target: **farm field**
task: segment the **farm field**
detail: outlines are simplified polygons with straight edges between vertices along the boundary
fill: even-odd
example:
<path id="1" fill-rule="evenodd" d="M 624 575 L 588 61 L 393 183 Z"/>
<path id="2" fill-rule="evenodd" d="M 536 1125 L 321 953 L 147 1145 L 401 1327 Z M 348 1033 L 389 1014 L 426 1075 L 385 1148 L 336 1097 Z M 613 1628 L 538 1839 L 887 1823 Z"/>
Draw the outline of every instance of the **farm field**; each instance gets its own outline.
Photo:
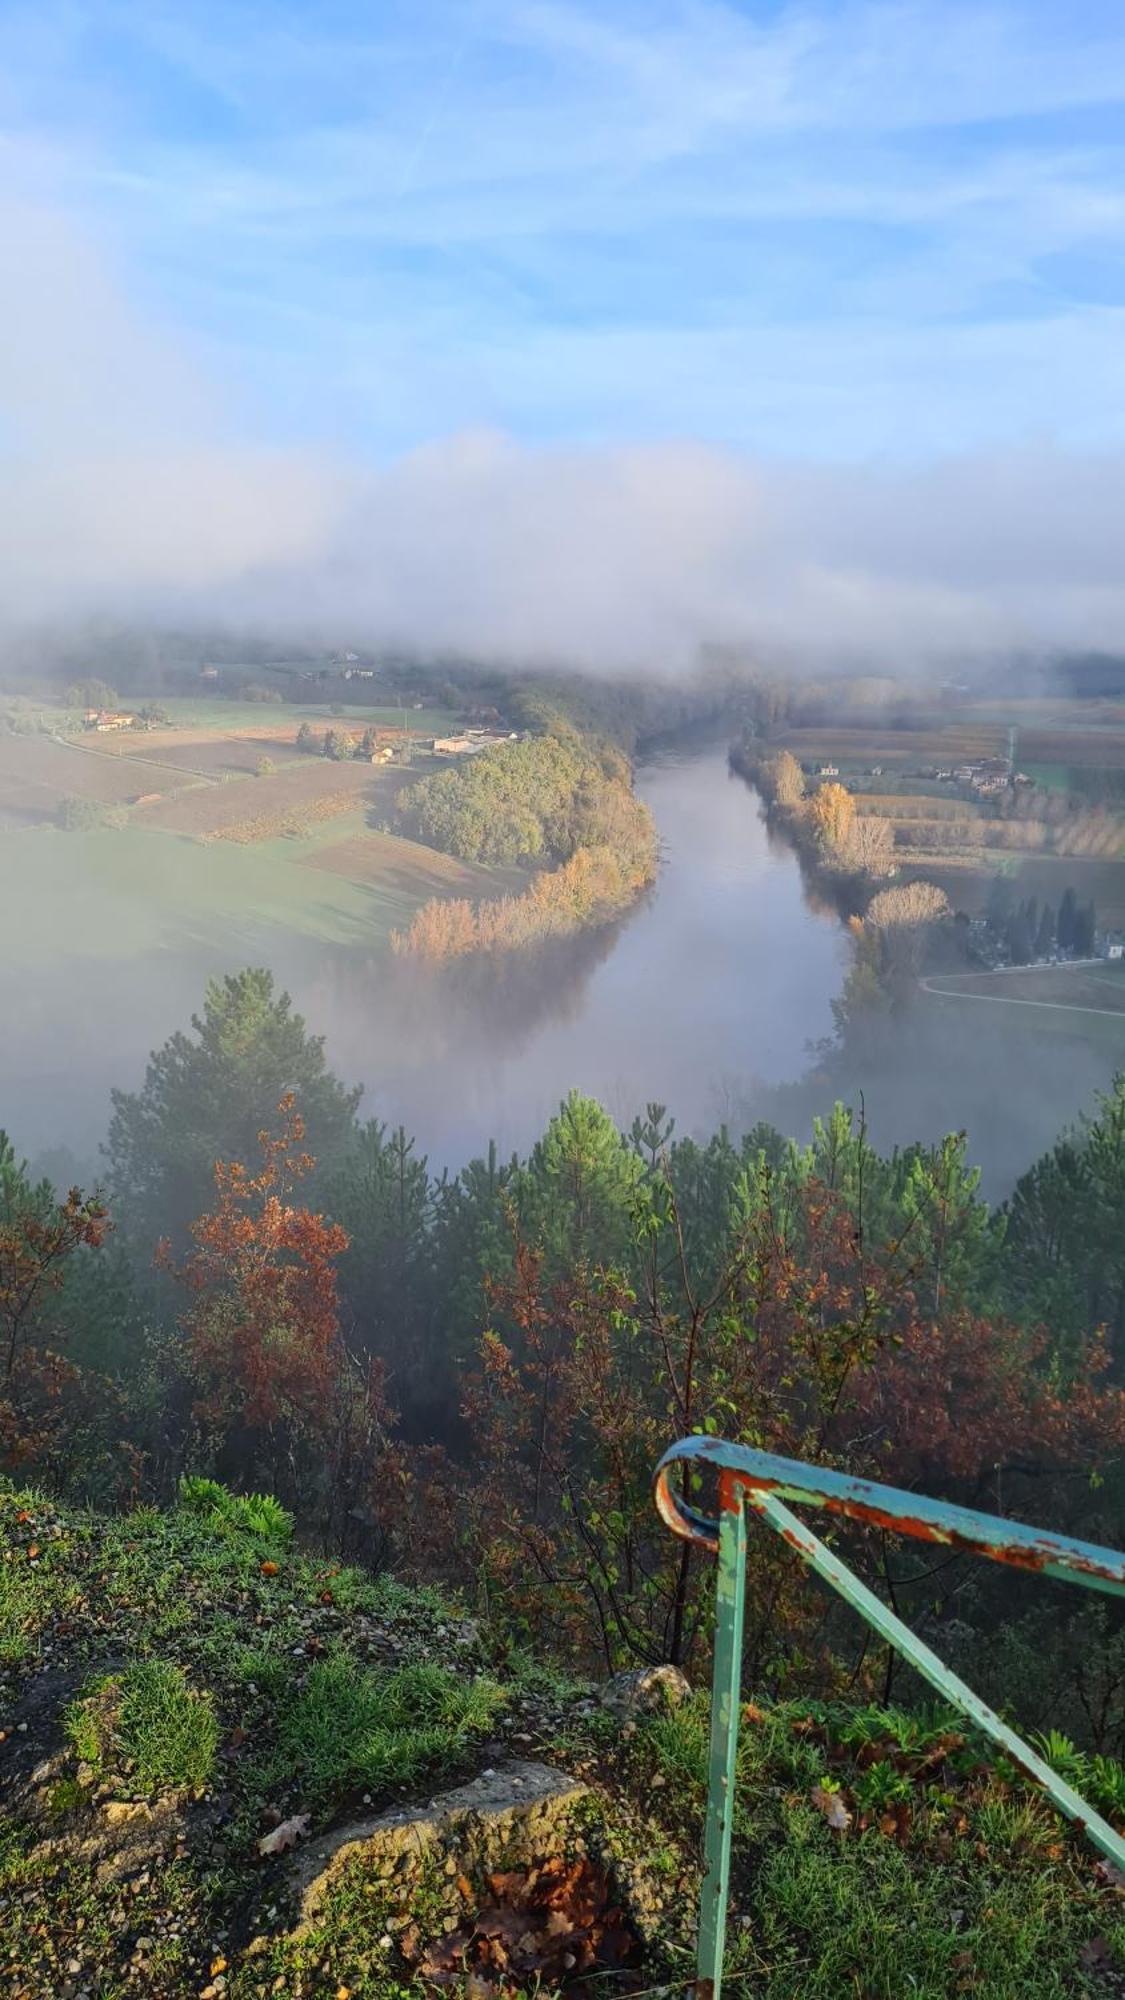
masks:
<path id="1" fill-rule="evenodd" d="M 43 737 L 24 738 L 0 734 L 0 829 L 52 822 L 64 797 L 80 797 L 112 806 L 125 805 L 147 792 L 166 791 L 176 785 L 175 775 L 144 763 L 124 765 Z"/>
<path id="2" fill-rule="evenodd" d="M 18 936 L 21 974 L 61 972 L 85 959 L 140 959 L 152 953 L 212 953 L 229 966 L 247 962 L 277 942 L 379 948 L 432 894 L 480 895 L 509 888 L 509 876 L 452 863 L 413 843 L 360 832 L 319 852 L 314 840 L 252 844 L 205 842 L 134 826 L 73 835 L 51 828 L 7 836 L 0 852 L 0 925 L 8 938 Z"/>
<path id="3" fill-rule="evenodd" d="M 454 896 L 474 898 L 519 891 L 526 886 L 527 875 L 519 869 L 485 869 L 392 834 L 356 831 L 348 839 L 313 846 L 302 858 L 306 865 L 363 884 L 383 886 L 388 891 L 398 890 L 413 896 Z"/>
<path id="4" fill-rule="evenodd" d="M 378 947 L 433 894 L 477 897 L 524 885 L 522 873 L 471 868 L 416 843 L 374 832 L 370 820 L 390 815 L 395 793 L 417 775 L 417 769 L 297 753 L 293 740 L 300 720 L 316 728 L 340 725 L 341 718 L 308 706 L 289 710 L 217 702 L 182 704 L 184 727 L 64 741 L 41 735 L 0 734 L 0 917 L 7 937 L 18 937 L 21 968 L 56 971 L 80 960 L 196 955 L 238 963 L 257 952 L 323 945 Z M 64 830 L 58 823 L 63 802 L 76 797 L 113 810 L 113 823 Z M 447 726 L 445 710 L 408 711 L 413 728 Z M 364 724 L 375 715 L 400 724 L 402 711 L 357 710 L 343 720 Z M 255 775 L 264 755 L 277 769 Z"/>
<path id="5" fill-rule="evenodd" d="M 176 735 L 187 729 L 228 736 L 244 733 L 263 735 L 292 735 L 304 721 L 314 730 L 351 725 L 359 727 L 373 726 L 401 730 L 405 714 L 407 729 L 420 735 L 444 734 L 458 723 L 457 711 L 437 707 L 417 709 L 402 706 L 328 703 L 258 703 L 216 698 L 157 698 L 157 706 L 170 717 Z"/>
<path id="6" fill-rule="evenodd" d="M 964 855 L 913 853 L 900 870 L 900 880 L 925 879 L 944 889 L 954 909 L 975 917 L 985 912 L 991 882 L 998 871 L 1009 877 L 1017 900 L 1033 896 L 1057 905 L 1067 887 L 1073 887 L 1079 902 L 1093 901 L 1101 924 L 1125 929 L 1125 862 L 1072 855 L 1037 855 L 1024 858 L 974 849 Z"/>
<path id="7" fill-rule="evenodd" d="M 1125 1016 L 1125 969 L 1118 963 L 1099 961 L 1094 964 L 1064 964 L 995 969 L 987 972 L 933 975 L 923 983 L 927 991 L 966 998 L 990 998 L 1002 1001 L 1107 1011 Z"/>
<path id="8" fill-rule="evenodd" d="M 844 772 L 878 763 L 887 773 L 918 765 L 944 766 L 991 756 L 1007 756 L 1009 725 L 1019 728 L 1017 756 L 1022 769 L 1029 763 L 1125 769 L 1125 723 L 1120 704 L 1105 704 L 1106 713 L 1091 717 L 1088 704 L 1075 704 L 1046 721 L 1038 714 L 1032 723 L 1015 703 L 1001 718 L 994 712 L 976 719 L 962 710 L 957 719 L 935 721 L 932 727 L 903 729 L 825 724 L 780 728 L 770 740 L 805 762 L 834 762 Z"/>
<path id="9" fill-rule="evenodd" d="M 334 761 L 320 757 L 302 757 L 269 776 L 258 778 L 247 775 L 229 783 L 196 785 L 172 797 L 138 808 L 133 816 L 135 825 L 207 839 L 239 837 L 240 830 L 258 826 L 262 831 L 247 837 L 267 838 L 301 822 L 302 814 L 331 818 L 382 796 L 389 806 L 394 787 L 386 781 L 391 774 L 373 769 L 369 763 Z"/>
<path id="10" fill-rule="evenodd" d="M 936 975 L 921 980 L 921 991 L 928 1006 L 963 1012 L 968 1027 L 973 1016 L 986 1013 L 1018 1034 L 1031 1028 L 1081 1037 L 1125 1050 L 1125 967 L 1100 960 L 1096 965 L 1031 966 L 989 972 Z"/>

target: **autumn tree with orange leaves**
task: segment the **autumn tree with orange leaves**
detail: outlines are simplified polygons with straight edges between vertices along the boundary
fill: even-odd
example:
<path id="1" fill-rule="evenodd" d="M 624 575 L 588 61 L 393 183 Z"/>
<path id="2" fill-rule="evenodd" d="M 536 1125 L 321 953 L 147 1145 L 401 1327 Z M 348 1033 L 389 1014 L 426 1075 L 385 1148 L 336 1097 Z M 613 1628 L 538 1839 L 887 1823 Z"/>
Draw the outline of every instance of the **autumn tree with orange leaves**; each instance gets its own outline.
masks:
<path id="1" fill-rule="evenodd" d="M 184 1386 L 194 1430 L 193 1463 L 203 1452 L 221 1475 L 242 1486 L 264 1478 L 281 1494 L 312 1511 L 337 1508 L 339 1480 L 346 1476 L 352 1501 L 356 1481 L 366 1481 L 388 1421 L 378 1371 L 361 1369 L 348 1353 L 341 1331 L 336 1262 L 349 1245 L 344 1229 L 295 1201 L 294 1192 L 316 1163 L 303 1148 L 305 1125 L 290 1095 L 279 1106 L 280 1128 L 260 1133 L 262 1164 L 256 1173 L 240 1162 L 219 1161 L 215 1166 L 216 1205 L 190 1228 L 195 1247 L 177 1270 L 165 1245 L 159 1258 L 186 1289 L 190 1301 L 182 1317 Z"/>

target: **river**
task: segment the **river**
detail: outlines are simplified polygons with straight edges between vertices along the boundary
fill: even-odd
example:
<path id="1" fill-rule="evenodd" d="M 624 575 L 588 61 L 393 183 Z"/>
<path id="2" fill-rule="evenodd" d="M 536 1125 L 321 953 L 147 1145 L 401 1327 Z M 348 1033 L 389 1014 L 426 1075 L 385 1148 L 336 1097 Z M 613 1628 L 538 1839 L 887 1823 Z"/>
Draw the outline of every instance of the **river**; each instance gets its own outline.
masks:
<path id="1" fill-rule="evenodd" d="M 807 1045 L 832 1031 L 830 1003 L 842 980 L 847 943 L 837 918 L 810 908 L 793 852 L 770 839 L 753 791 L 728 771 L 725 745 L 667 748 L 638 770 L 637 788 L 653 810 L 662 843 L 662 866 L 655 888 L 623 922 L 539 961 L 445 978 L 339 957 L 313 981 L 294 979 L 295 995 L 326 1040 L 337 1073 L 364 1082 L 366 1112 L 406 1126 L 435 1164 L 456 1166 L 496 1138 L 503 1153 L 527 1149 L 572 1086 L 597 1098 L 624 1125 L 653 1098 L 670 1107 L 680 1132 L 707 1133 L 725 1119 L 737 1123 L 755 1081 L 774 1083 L 798 1076 L 807 1064 Z"/>
<path id="2" fill-rule="evenodd" d="M 363 1113 L 406 1124 L 435 1167 L 456 1167 L 496 1139 L 504 1151 L 527 1149 L 572 1086 L 594 1095 L 624 1124 L 652 1098 L 673 1110 L 680 1131 L 703 1132 L 739 1115 L 752 1082 L 795 1078 L 806 1065 L 806 1045 L 831 1029 L 830 1000 L 841 980 L 845 940 L 836 919 L 814 914 L 804 898 L 797 860 L 768 837 L 754 793 L 728 772 L 725 745 L 668 748 L 641 768 L 638 783 L 655 814 L 664 853 L 657 884 L 624 920 L 539 954 L 428 973 L 356 944 L 328 946 L 247 908 L 237 928 L 218 909 L 206 925 L 183 919 L 169 898 L 157 951 L 130 940 L 130 905 L 96 884 L 106 914 L 99 952 L 68 958 L 65 934 L 49 974 L 28 947 L 16 870 L 9 882 L 8 952 L 0 957 L 0 1123 L 59 1179 L 96 1177 L 98 1145 L 109 1123 L 111 1087 L 138 1088 L 148 1053 L 199 1010 L 207 978 L 249 964 L 268 964 L 325 1044 L 328 1061 L 341 1078 L 364 1083 Z"/>

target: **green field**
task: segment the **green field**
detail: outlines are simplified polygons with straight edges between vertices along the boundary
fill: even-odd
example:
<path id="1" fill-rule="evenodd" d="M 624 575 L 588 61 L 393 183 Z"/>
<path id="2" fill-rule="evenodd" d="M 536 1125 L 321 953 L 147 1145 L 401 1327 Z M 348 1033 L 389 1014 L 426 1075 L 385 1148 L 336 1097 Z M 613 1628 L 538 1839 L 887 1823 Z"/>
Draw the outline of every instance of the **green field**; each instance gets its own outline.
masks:
<path id="1" fill-rule="evenodd" d="M 201 697 L 180 699 L 153 697 L 153 702 L 175 726 L 226 732 L 247 730 L 267 734 L 283 726 L 297 727 L 304 721 L 315 729 L 346 721 L 401 730 L 405 718 L 407 731 L 428 736 L 451 732 L 460 722 L 456 710 L 377 705 L 321 701 L 288 703 L 250 702 Z M 127 743 L 131 738 L 116 739 Z"/>
<path id="2" fill-rule="evenodd" d="M 962 1013 L 969 1029 L 974 1016 L 985 1014 L 1017 1033 L 1030 1030 L 1075 1035 L 1125 1049 L 1125 963 L 1100 961 L 1092 965 L 1033 966 L 972 973 L 934 975 L 921 981 L 921 992 L 930 1006 Z"/>
<path id="3" fill-rule="evenodd" d="M 240 845 L 227 841 L 207 843 L 136 826 L 71 835 L 48 827 L 5 836 L 0 851 L 0 926 L 24 980 L 30 972 L 56 973 L 79 961 L 135 958 L 168 949 L 218 951 L 237 964 L 278 934 L 333 945 L 380 946 L 430 896 L 441 891 L 430 851 L 399 840 L 394 843 L 394 866 L 382 880 L 356 881 L 330 867 L 308 865 L 309 856 L 350 836 L 361 855 L 366 828 L 361 815 L 330 821 L 307 838 Z M 482 893 L 487 871 L 473 870 L 471 883 L 449 878 L 445 893 Z"/>

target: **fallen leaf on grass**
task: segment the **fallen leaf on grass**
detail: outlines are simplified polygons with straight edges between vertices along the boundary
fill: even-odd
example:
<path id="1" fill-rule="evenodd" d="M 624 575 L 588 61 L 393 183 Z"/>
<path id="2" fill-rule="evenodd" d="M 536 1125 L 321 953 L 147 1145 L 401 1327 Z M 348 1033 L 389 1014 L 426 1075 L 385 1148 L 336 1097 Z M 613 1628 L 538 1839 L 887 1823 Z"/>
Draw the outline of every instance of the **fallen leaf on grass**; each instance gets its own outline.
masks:
<path id="1" fill-rule="evenodd" d="M 263 1560 L 260 1565 L 260 1573 L 266 1577 L 278 1575 L 280 1566 L 277 1562 L 270 1560 Z"/>
<path id="2" fill-rule="evenodd" d="M 258 1839 L 258 1850 L 261 1855 L 274 1855 L 296 1845 L 298 1841 L 307 1835 L 311 1817 L 308 1813 L 294 1816 L 283 1822 L 271 1832 Z"/>
<path id="3" fill-rule="evenodd" d="M 893 1837 L 902 1845 L 906 1845 L 910 1835 L 912 1814 L 908 1802 L 902 1801 L 894 1805 L 880 1817 L 879 1824 L 880 1832 L 889 1837 Z"/>
<path id="4" fill-rule="evenodd" d="M 810 1796 L 811 1802 L 822 1813 L 828 1824 L 836 1830 L 845 1831 L 851 1823 L 852 1815 L 844 1803 L 842 1795 L 838 1792 L 829 1790 L 818 1784 L 813 1787 Z"/>

